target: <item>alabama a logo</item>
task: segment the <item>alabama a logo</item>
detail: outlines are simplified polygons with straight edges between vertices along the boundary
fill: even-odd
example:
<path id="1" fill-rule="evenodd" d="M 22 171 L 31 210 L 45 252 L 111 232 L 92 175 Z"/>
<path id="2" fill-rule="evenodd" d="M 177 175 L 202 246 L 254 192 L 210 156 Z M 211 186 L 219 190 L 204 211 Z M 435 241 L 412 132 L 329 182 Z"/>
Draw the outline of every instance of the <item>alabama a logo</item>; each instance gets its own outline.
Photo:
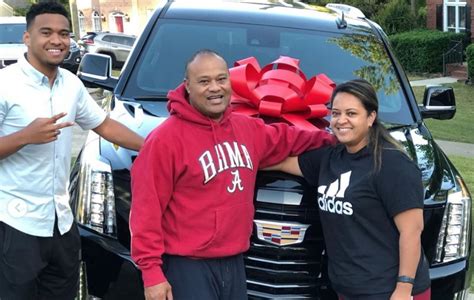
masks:
<path id="1" fill-rule="evenodd" d="M 198 159 L 202 169 L 203 177 L 203 183 L 206 184 L 219 174 L 228 170 L 232 169 L 231 173 L 232 179 L 227 186 L 227 191 L 233 193 L 238 190 L 243 191 L 244 187 L 240 175 L 239 168 L 245 168 L 253 170 L 253 164 L 248 150 L 245 145 L 234 142 L 224 142 L 214 146 L 214 149 L 205 151 Z"/>
<path id="2" fill-rule="evenodd" d="M 236 171 L 232 171 L 231 173 L 234 177 L 233 181 L 232 182 L 232 187 L 228 186 L 227 188 L 228 192 L 232 193 L 235 192 L 236 189 L 239 189 L 241 192 L 243 189 L 241 182 L 240 175 L 238 170 L 234 170 Z"/>

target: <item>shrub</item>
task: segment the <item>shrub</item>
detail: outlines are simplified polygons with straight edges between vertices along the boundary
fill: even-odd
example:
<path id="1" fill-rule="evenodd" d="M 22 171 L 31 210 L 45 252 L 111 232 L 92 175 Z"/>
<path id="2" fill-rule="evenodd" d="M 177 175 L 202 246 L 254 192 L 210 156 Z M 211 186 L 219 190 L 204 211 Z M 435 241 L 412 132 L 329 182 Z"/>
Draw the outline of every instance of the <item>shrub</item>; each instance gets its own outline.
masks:
<path id="1" fill-rule="evenodd" d="M 342 3 L 353 6 L 361 10 L 367 18 L 371 19 L 376 13 L 379 10 L 385 5 L 386 0 L 376 0 L 372 1 L 360 0 L 306 0 L 302 2 L 304 2 L 320 6 L 324 6 L 329 3 Z"/>
<path id="2" fill-rule="evenodd" d="M 417 13 L 416 20 L 417 28 L 426 28 L 427 18 L 427 7 L 425 6 L 423 6 L 419 8 Z"/>
<path id="3" fill-rule="evenodd" d="M 378 23 L 384 30 L 388 35 L 399 33 L 411 30 L 417 27 L 416 18 L 406 0 L 391 0 L 374 15 L 374 21 Z"/>
<path id="4" fill-rule="evenodd" d="M 468 77 L 470 82 L 473 83 L 474 83 L 474 44 L 470 44 L 466 49 L 466 57 L 468 72 Z"/>
<path id="5" fill-rule="evenodd" d="M 442 54 L 451 48 L 453 41 L 465 40 L 465 34 L 461 33 L 445 32 L 430 30 L 417 29 L 412 31 L 393 35 L 389 37 L 393 49 L 395 54 L 406 71 L 411 72 L 426 72 L 433 73 L 442 71 Z"/>

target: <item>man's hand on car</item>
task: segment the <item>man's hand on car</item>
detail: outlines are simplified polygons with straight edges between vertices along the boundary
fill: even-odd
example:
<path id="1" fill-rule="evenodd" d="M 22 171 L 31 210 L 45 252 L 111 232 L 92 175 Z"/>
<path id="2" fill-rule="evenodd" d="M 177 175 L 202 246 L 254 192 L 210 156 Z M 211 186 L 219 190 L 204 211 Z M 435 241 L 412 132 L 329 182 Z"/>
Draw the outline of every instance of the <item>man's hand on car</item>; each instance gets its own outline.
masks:
<path id="1" fill-rule="evenodd" d="M 171 286 L 167 281 L 164 282 L 160 284 L 148 287 L 145 288 L 145 296 L 146 300 L 171 300 L 173 299 Z"/>

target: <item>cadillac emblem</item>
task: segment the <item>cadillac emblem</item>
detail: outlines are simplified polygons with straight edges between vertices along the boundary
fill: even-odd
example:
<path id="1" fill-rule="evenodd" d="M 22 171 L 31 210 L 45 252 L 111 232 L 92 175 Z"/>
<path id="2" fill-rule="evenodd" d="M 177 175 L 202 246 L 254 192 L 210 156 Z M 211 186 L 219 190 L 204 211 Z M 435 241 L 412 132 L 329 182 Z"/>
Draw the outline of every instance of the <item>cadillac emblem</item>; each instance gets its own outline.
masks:
<path id="1" fill-rule="evenodd" d="M 257 233 L 258 239 L 280 246 L 283 246 L 301 243 L 304 239 L 305 234 L 310 225 L 297 223 L 277 222 L 272 221 L 254 220 L 257 228 Z"/>

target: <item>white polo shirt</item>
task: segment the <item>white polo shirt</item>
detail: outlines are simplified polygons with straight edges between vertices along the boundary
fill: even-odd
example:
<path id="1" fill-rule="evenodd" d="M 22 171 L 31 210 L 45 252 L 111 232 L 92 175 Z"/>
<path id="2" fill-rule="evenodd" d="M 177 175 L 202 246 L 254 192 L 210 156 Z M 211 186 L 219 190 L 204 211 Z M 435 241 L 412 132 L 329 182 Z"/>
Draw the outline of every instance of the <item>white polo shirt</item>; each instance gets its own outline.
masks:
<path id="1" fill-rule="evenodd" d="M 73 217 L 69 203 L 69 196 L 68 191 L 72 141 L 72 127 L 63 128 L 56 141 L 44 144 L 29 144 L 10 156 L 0 160 L 0 221 L 30 235 L 47 237 L 53 235 L 55 212 L 58 218 L 58 227 L 61 234 L 66 233 L 70 229 L 73 222 Z M 57 123 L 69 121 L 77 123 L 82 129 L 87 130 L 95 128 L 104 121 L 106 114 L 93 100 L 80 80 L 73 74 L 66 70 L 60 68 L 56 79 L 52 87 L 49 86 L 48 78 L 31 66 L 23 55 L 17 63 L 0 70 L 0 136 L 6 136 L 24 128 L 38 117 L 50 117 L 64 111 L 68 114 Z"/>

